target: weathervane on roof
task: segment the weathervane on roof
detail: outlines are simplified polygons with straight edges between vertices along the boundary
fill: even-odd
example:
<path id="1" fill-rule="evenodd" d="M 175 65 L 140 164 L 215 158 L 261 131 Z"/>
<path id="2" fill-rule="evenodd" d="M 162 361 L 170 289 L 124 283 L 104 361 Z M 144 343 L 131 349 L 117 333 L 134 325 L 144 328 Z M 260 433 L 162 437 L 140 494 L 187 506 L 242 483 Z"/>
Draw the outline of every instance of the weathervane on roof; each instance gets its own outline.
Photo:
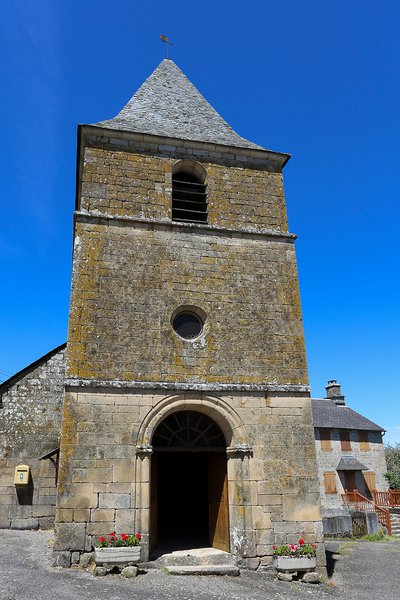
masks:
<path id="1" fill-rule="evenodd" d="M 161 41 L 165 43 L 166 45 L 166 58 L 169 59 L 169 46 L 174 44 L 170 42 L 167 36 L 161 35 L 160 36 Z"/>

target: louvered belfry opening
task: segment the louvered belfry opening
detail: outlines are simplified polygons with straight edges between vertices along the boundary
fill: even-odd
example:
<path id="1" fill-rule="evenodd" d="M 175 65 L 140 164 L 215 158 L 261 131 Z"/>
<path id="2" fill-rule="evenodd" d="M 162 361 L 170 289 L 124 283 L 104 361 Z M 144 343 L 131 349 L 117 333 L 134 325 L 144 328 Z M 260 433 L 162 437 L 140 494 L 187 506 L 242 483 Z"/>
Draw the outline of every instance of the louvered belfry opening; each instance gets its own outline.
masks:
<path id="1" fill-rule="evenodd" d="M 172 178 L 172 220 L 183 222 L 207 223 L 207 205 L 206 186 L 194 175 L 181 171 L 174 174 Z"/>

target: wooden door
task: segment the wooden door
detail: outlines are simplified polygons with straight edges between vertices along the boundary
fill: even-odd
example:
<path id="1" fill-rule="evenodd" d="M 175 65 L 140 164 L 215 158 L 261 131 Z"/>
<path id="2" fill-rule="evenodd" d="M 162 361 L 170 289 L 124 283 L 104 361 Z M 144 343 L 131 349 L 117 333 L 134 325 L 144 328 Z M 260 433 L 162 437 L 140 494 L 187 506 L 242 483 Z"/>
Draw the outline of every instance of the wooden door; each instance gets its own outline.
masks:
<path id="1" fill-rule="evenodd" d="M 356 488 L 356 484 L 355 471 L 344 471 L 345 484 L 344 486 L 346 491 L 354 491 Z"/>
<path id="2" fill-rule="evenodd" d="M 210 453 L 208 456 L 208 484 L 209 506 L 209 531 L 210 543 L 212 547 L 228 552 L 230 551 L 229 530 L 229 516 L 226 455 L 223 453 Z"/>
<path id="3" fill-rule="evenodd" d="M 158 490 L 157 479 L 158 475 L 157 462 L 157 454 L 153 453 L 151 457 L 151 467 L 150 490 L 150 527 L 149 546 L 150 554 L 154 549 L 157 543 L 158 535 L 158 511 L 157 502 Z"/>

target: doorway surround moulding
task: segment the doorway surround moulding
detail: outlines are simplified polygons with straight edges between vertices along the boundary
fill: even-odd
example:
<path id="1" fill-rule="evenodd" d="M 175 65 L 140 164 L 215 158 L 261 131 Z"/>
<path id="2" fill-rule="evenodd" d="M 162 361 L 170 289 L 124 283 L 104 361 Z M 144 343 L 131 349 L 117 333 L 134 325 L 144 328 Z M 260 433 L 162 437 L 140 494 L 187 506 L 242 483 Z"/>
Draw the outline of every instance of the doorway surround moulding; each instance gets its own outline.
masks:
<path id="1" fill-rule="evenodd" d="M 136 529 L 142 531 L 144 544 L 144 555 L 149 559 L 150 515 L 151 457 L 153 453 L 152 438 L 157 427 L 164 419 L 174 412 L 189 410 L 205 413 L 218 424 L 225 438 L 228 474 L 228 489 L 231 537 L 234 529 L 246 530 L 251 522 L 251 506 L 245 506 L 240 507 L 232 504 L 233 498 L 245 498 L 249 496 L 249 482 L 248 461 L 252 453 L 252 449 L 246 442 L 244 425 L 236 411 L 225 401 L 219 397 L 200 392 L 185 393 L 165 397 L 153 406 L 141 423 L 136 440 L 136 476 L 134 490 L 136 513 Z"/>
<path id="2" fill-rule="evenodd" d="M 219 426 L 224 435 L 227 448 L 233 447 L 238 449 L 243 448 L 249 449 L 244 438 L 244 433 L 243 424 L 237 412 L 225 401 L 219 397 L 200 392 L 194 393 L 175 394 L 164 398 L 157 403 L 148 413 L 141 423 L 138 433 L 136 443 L 136 452 L 140 454 L 151 451 L 151 442 L 153 434 L 160 423 L 168 416 L 174 412 L 185 410 L 189 410 L 201 412 L 207 415 L 215 421 Z"/>

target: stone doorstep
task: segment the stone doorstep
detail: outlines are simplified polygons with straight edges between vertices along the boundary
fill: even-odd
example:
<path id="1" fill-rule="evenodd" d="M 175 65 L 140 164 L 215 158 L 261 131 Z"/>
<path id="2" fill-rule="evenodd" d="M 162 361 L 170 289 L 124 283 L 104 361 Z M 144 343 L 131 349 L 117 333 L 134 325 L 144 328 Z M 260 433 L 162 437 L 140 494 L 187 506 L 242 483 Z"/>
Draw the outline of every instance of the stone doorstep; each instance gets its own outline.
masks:
<path id="1" fill-rule="evenodd" d="M 195 567 L 199 566 L 216 567 L 222 566 L 237 568 L 236 557 L 227 552 L 213 548 L 198 548 L 194 549 L 181 550 L 168 553 L 162 555 L 156 559 L 147 563 L 141 563 L 147 568 L 162 569 L 172 567 Z"/>
<path id="2" fill-rule="evenodd" d="M 171 566 L 165 567 L 165 572 L 170 575 L 208 575 L 231 576 L 238 576 L 240 573 L 239 568 L 235 566 L 223 565 L 200 565 L 192 566 L 185 565 L 181 566 Z"/>

